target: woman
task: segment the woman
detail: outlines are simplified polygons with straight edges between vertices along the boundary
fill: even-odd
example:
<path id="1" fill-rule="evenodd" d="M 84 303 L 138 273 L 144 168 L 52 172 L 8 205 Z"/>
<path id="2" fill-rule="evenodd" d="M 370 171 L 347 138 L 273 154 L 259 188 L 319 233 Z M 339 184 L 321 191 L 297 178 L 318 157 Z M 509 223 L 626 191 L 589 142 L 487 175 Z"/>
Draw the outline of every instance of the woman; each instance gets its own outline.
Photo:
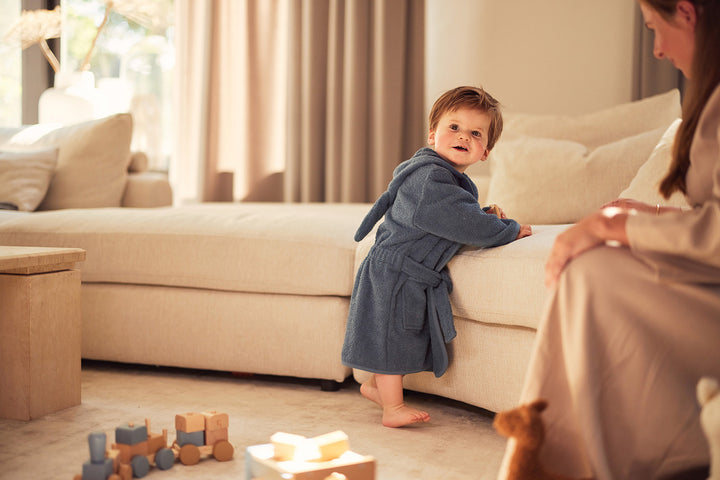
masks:
<path id="1" fill-rule="evenodd" d="M 709 449 L 699 423 L 696 384 L 702 375 L 720 377 L 720 81 L 720 0 L 639 0 L 646 26 L 655 32 L 654 55 L 659 58 L 668 58 L 690 80 L 683 107 L 683 121 L 675 142 L 673 163 L 660 188 L 666 197 L 676 190 L 684 192 L 692 209 L 684 211 L 622 199 L 579 222 L 557 238 L 546 264 L 546 283 L 555 289 L 538 331 L 537 341 L 521 398 L 522 404 L 543 397 L 550 403 L 543 415 L 548 430 L 541 457 L 547 469 L 575 477 L 590 476 L 600 480 L 672 478 L 682 472 L 704 469 L 706 479 Z"/>

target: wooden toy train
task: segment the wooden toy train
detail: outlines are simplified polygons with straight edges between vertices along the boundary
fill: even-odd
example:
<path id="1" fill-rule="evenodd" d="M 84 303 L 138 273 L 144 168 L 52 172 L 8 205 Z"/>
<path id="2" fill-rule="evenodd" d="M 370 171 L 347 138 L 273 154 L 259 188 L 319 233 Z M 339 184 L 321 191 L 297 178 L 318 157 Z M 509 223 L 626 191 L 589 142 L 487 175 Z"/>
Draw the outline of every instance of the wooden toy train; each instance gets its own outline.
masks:
<path id="1" fill-rule="evenodd" d="M 175 418 L 176 438 L 170 447 L 167 442 L 167 429 L 163 429 L 161 434 L 151 432 L 149 419 L 145 419 L 145 425 L 137 426 L 131 423 L 117 427 L 115 431 L 115 441 L 108 450 L 106 446 L 106 434 L 101 432 L 91 433 L 88 438 L 91 459 L 83 464 L 83 473 L 74 476 L 74 480 L 129 480 L 144 477 L 152 465 L 163 471 L 172 468 L 177 458 L 185 465 L 194 465 L 204 456 L 212 456 L 219 461 L 227 461 L 232 459 L 235 450 L 228 440 L 228 431 L 229 419 L 226 413 L 210 412 L 178 414 Z"/>

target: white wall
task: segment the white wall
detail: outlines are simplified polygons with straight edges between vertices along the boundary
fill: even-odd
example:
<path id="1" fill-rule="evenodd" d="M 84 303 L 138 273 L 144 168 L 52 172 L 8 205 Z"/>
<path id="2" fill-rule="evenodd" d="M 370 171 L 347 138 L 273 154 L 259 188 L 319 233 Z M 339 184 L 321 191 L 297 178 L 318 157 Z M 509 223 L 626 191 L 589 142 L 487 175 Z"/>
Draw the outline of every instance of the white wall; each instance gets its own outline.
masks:
<path id="1" fill-rule="evenodd" d="M 572 114 L 592 111 L 631 100 L 635 0 L 426 0 L 426 111 L 443 91 L 464 84 L 483 86 L 503 104 L 506 111 L 537 113 L 563 113 Z"/>

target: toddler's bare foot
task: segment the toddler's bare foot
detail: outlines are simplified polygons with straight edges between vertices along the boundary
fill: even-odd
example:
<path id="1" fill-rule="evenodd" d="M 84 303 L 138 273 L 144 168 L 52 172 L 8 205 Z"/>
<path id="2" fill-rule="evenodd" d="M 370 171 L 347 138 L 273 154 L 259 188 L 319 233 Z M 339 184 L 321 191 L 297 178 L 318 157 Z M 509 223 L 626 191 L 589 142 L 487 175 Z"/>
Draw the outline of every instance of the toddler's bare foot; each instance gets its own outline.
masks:
<path id="1" fill-rule="evenodd" d="M 383 425 L 387 427 L 399 427 L 414 423 L 422 423 L 430 420 L 430 415 L 426 412 L 409 407 L 402 403 L 402 404 L 395 406 L 383 408 Z"/>
<path id="2" fill-rule="evenodd" d="M 377 387 L 374 382 L 369 381 L 361 384 L 360 389 L 361 394 L 366 398 L 372 401 L 381 406 L 382 404 L 379 393 Z"/>

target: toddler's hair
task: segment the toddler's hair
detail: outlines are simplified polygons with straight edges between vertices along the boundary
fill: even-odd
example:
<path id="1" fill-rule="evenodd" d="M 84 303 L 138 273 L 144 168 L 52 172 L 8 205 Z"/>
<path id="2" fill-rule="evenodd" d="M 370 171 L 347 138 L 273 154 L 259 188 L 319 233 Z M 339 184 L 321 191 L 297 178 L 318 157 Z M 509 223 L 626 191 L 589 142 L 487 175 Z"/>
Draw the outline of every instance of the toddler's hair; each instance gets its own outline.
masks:
<path id="1" fill-rule="evenodd" d="M 480 110 L 488 114 L 491 118 L 488 135 L 487 150 L 491 150 L 501 135 L 503 127 L 503 119 L 499 102 L 487 92 L 481 88 L 469 86 L 461 86 L 450 90 L 441 95 L 435 102 L 431 110 L 429 117 L 429 126 L 430 130 L 435 130 L 442 115 L 449 112 L 452 112 L 462 107 Z"/>

